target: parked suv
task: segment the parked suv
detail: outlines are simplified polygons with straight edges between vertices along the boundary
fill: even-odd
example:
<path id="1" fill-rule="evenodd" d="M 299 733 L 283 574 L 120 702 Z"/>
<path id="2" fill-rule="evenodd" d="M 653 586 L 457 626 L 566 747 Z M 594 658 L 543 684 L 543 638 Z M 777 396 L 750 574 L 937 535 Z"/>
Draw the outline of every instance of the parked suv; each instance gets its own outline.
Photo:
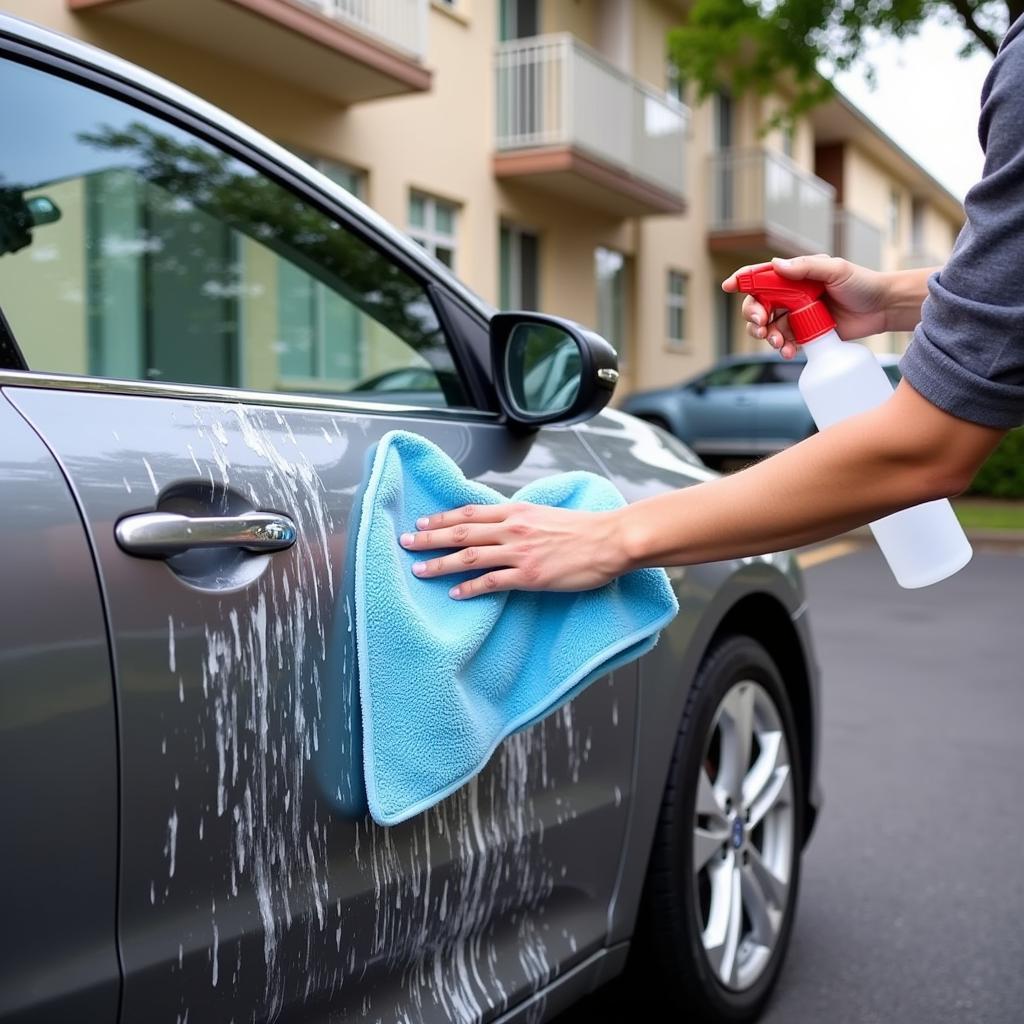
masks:
<path id="1" fill-rule="evenodd" d="M 502 744 L 483 773 L 439 806 L 394 828 L 379 827 L 364 812 L 351 609 L 345 591 L 347 534 L 369 447 L 399 425 L 434 440 L 472 477 L 508 494 L 543 475 L 577 468 L 607 475 L 630 501 L 709 478 L 678 441 L 605 406 L 616 376 L 611 347 L 579 326 L 549 317 L 527 361 L 507 356 L 491 309 L 401 233 L 289 152 L 177 87 L 105 53 L 0 15 L 0 497 L 5 527 L 0 616 L 0 1021 L 132 1024 L 248 1021 L 542 1021 L 623 970 L 633 941 L 646 943 L 634 966 L 690 1019 L 752 1021 L 779 975 L 793 922 L 803 849 L 817 809 L 818 680 L 800 574 L 788 553 L 670 571 L 682 611 L 649 654 L 593 683 L 569 704 Z"/>
<path id="2" fill-rule="evenodd" d="M 799 393 L 797 381 L 806 361 L 801 356 L 788 362 L 772 352 L 724 358 L 710 370 L 670 387 L 631 393 L 621 404 L 621 409 L 667 430 L 686 443 L 706 461 L 711 462 L 727 457 L 748 457 L 774 453 L 808 436 L 815 431 L 814 423 Z M 878 357 L 894 386 L 899 382 L 898 355 L 884 354 Z"/>

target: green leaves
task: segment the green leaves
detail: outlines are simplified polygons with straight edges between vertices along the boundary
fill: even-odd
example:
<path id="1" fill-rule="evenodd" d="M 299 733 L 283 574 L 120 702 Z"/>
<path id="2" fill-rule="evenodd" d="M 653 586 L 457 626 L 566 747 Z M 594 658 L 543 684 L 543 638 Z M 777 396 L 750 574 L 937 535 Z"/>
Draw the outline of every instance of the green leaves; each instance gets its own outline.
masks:
<path id="1" fill-rule="evenodd" d="M 780 119 L 788 121 L 832 95 L 831 75 L 866 61 L 865 75 L 873 77 L 868 46 L 875 33 L 901 39 L 913 35 L 928 18 L 959 23 L 969 35 L 965 47 L 983 47 L 993 53 L 1020 0 L 760 0 L 695 0 L 686 24 L 669 32 L 669 48 L 682 76 L 696 83 L 698 101 L 723 88 L 735 94 L 782 92 L 791 99 Z"/>

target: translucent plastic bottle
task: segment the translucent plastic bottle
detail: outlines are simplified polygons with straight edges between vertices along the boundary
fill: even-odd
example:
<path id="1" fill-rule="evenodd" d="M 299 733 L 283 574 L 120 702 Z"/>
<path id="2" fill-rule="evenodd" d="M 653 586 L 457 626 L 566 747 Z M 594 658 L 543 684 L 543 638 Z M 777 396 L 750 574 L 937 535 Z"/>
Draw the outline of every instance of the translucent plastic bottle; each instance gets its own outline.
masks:
<path id="1" fill-rule="evenodd" d="M 835 324 L 820 298 L 824 286 L 819 282 L 787 280 L 766 264 L 739 276 L 739 289 L 755 296 L 770 314 L 777 306 L 787 309 L 795 340 L 802 345 L 808 362 L 799 379 L 799 390 L 819 430 L 846 418 L 878 406 L 892 395 L 892 385 L 873 353 L 863 345 L 842 342 L 835 330 Z M 898 583 L 905 588 L 925 587 L 953 575 L 971 561 L 972 548 L 948 500 L 940 499 L 898 512 L 870 524 L 870 528 Z"/>

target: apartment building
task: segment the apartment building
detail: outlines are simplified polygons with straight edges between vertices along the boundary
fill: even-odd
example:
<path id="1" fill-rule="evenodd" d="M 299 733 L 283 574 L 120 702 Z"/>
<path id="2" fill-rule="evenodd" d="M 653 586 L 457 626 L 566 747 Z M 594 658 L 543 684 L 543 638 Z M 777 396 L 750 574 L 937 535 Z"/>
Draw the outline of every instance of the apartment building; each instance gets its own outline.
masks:
<path id="1" fill-rule="evenodd" d="M 720 354 L 749 348 L 735 300 L 722 294 L 717 283 L 738 264 L 809 251 L 834 251 L 878 269 L 940 263 L 947 256 L 963 218 L 961 204 L 851 104 L 838 97 L 786 130 L 765 131 L 780 98 L 720 95 L 693 107 L 667 59 L 666 32 L 685 15 L 685 0 L 8 0 L 4 9 L 108 49 L 178 82 L 300 153 L 407 232 L 495 306 L 540 308 L 594 326 L 617 346 L 624 374 L 620 392 L 676 381 L 707 366 Z M 899 349 L 905 337 L 875 339 L 879 349 Z"/>

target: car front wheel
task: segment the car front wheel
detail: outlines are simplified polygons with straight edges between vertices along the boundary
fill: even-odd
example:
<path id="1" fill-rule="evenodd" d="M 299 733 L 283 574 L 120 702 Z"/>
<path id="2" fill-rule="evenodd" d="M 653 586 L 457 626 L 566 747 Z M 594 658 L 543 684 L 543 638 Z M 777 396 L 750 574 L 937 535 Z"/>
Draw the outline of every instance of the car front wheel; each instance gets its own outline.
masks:
<path id="1" fill-rule="evenodd" d="M 748 1022 L 759 1016 L 780 973 L 790 937 L 797 900 L 803 830 L 803 785 L 792 706 L 779 672 L 767 651 L 752 638 L 734 635 L 717 644 L 704 659 L 691 690 L 677 740 L 655 838 L 645 895 L 641 941 L 646 971 L 666 998 L 691 1019 L 713 1022 Z"/>

